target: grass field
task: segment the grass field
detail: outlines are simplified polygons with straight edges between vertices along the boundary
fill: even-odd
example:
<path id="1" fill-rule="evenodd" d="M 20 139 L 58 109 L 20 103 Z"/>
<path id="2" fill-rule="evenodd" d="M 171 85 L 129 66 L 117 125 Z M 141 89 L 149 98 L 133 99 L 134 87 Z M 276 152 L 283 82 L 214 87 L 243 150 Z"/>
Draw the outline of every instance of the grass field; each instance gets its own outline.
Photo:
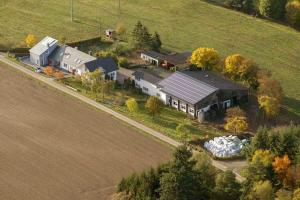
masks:
<path id="1" fill-rule="evenodd" d="M 109 115 L 86 105 L 86 104 L 55 90 L 27 77 L 21 73 L 0 63 L 0 90 L 1 94 L 0 103 L 0 159 L 1 163 L 0 172 L 0 200 L 7 200 L 95 200 L 105 200 L 114 193 L 116 184 L 125 176 L 165 162 L 170 158 L 172 148 L 149 136 L 141 133 Z"/>
<path id="2" fill-rule="evenodd" d="M 126 0 L 122 5 L 121 20 L 130 31 L 138 19 L 149 27 L 151 31 L 158 31 L 161 35 L 165 48 L 179 51 L 190 50 L 200 46 L 217 48 L 223 56 L 234 53 L 239 53 L 254 60 L 262 67 L 271 70 L 276 78 L 281 81 L 287 96 L 286 101 L 289 110 L 300 115 L 300 69 L 300 33 L 291 28 L 261 19 L 256 19 L 245 14 L 226 9 L 198 0 L 168 0 L 164 1 L 158 0 Z M 56 37 L 66 36 L 69 41 L 73 41 L 91 37 L 99 34 L 99 20 L 100 20 L 102 33 L 106 27 L 114 27 L 119 21 L 118 0 L 74 0 L 75 7 L 74 9 L 76 22 L 71 23 L 69 13 L 69 1 L 53 0 L 44 1 L 36 0 L 25 1 L 17 0 L 1 0 L 0 5 L 0 44 L 5 46 L 21 46 L 24 38 L 29 32 L 41 37 L 48 35 Z"/>

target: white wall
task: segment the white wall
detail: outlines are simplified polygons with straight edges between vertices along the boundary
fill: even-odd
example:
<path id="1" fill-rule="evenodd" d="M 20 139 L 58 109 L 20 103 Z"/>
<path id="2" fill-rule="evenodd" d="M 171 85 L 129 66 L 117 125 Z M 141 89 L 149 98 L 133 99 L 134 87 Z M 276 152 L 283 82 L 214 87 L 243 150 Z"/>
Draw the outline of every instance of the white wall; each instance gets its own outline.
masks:
<path id="1" fill-rule="evenodd" d="M 157 96 L 157 97 L 161 95 L 161 93 L 159 89 L 158 89 L 156 85 L 153 84 L 141 79 L 139 80 L 135 79 L 136 88 L 137 87 L 138 87 L 142 89 L 143 93 L 147 94 L 151 96 Z M 145 88 L 149 89 L 146 92 Z"/>

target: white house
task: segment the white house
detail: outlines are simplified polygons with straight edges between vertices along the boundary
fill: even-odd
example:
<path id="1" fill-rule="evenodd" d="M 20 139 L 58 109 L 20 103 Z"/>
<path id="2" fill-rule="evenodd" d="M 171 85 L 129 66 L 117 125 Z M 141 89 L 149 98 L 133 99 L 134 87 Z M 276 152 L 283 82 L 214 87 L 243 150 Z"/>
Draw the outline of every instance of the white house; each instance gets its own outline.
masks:
<path id="1" fill-rule="evenodd" d="M 133 73 L 135 84 L 135 85 L 137 88 L 141 88 L 143 93 L 147 94 L 151 96 L 156 96 L 160 98 L 161 100 L 165 102 L 166 100 L 165 98 L 165 94 L 161 93 L 160 89 L 157 84 L 158 83 L 162 80 L 162 78 L 156 75 L 152 74 L 148 71 L 144 69 L 138 69 Z"/>
<path id="2" fill-rule="evenodd" d="M 47 36 L 32 48 L 29 50 L 30 54 L 30 62 L 35 65 L 41 66 L 45 66 L 48 65 L 48 59 L 51 54 L 56 48 L 58 45 L 58 41 L 48 36 Z"/>

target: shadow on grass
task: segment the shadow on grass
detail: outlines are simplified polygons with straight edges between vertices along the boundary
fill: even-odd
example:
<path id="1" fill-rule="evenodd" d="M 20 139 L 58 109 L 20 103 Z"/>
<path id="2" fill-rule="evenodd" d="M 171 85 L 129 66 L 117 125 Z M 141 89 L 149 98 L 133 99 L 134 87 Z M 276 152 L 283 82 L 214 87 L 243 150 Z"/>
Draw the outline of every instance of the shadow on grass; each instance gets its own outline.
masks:
<path id="1" fill-rule="evenodd" d="M 285 97 L 284 100 L 284 104 L 283 108 L 282 115 L 280 118 L 280 122 L 283 122 L 288 123 L 292 121 L 295 123 L 300 124 L 300 100 L 288 97 Z"/>

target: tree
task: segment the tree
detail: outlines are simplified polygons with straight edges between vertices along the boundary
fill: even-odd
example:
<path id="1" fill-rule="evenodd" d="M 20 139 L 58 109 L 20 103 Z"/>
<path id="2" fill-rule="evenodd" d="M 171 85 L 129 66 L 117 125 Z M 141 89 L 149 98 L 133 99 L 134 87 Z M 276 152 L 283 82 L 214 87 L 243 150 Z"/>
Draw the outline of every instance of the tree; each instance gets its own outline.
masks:
<path id="1" fill-rule="evenodd" d="M 217 171 L 212 164 L 212 161 L 210 157 L 207 153 L 203 152 L 199 152 L 193 156 L 193 159 L 196 160 L 195 169 L 200 173 L 200 177 L 205 177 L 207 178 L 203 179 L 203 184 L 206 185 L 211 191 L 215 186 L 215 180 L 217 172 Z"/>
<path id="2" fill-rule="evenodd" d="M 279 20 L 284 18 L 285 10 L 285 8 L 286 0 L 259 0 L 259 10 L 260 14 L 266 17 L 275 19 Z"/>
<path id="3" fill-rule="evenodd" d="M 234 133 L 235 134 L 240 133 L 246 130 L 247 130 L 248 126 L 248 124 L 246 120 L 246 118 L 240 117 L 231 117 L 226 120 L 226 124 L 225 124 L 224 128 L 229 131 L 233 131 Z"/>
<path id="4" fill-rule="evenodd" d="M 58 71 L 54 73 L 54 77 L 58 79 L 64 78 L 64 72 L 60 71 Z"/>
<path id="5" fill-rule="evenodd" d="M 143 26 L 141 22 L 139 21 L 138 21 L 133 30 L 132 33 L 133 44 L 135 48 L 140 48 L 147 49 L 151 48 L 152 42 L 152 37 L 147 28 L 148 27 Z"/>
<path id="6" fill-rule="evenodd" d="M 235 106 L 237 107 L 232 107 L 227 109 L 226 112 L 226 118 L 239 117 L 245 118 L 246 116 L 245 110 L 244 112 L 239 106 Z"/>
<path id="7" fill-rule="evenodd" d="M 114 82 L 112 81 L 101 81 L 101 85 L 99 89 L 100 89 L 100 93 L 102 94 L 102 100 L 104 100 L 106 95 L 110 94 L 110 93 L 113 88 Z"/>
<path id="8" fill-rule="evenodd" d="M 225 70 L 224 68 L 225 73 L 229 75 L 231 79 L 241 81 L 243 81 L 249 85 L 250 87 L 255 88 L 258 86 L 258 82 L 257 78 L 258 74 L 258 66 L 252 61 L 243 57 L 239 54 L 229 55 L 225 60 Z"/>
<path id="9" fill-rule="evenodd" d="M 125 24 L 119 23 L 118 23 L 115 30 L 118 35 L 122 35 L 125 34 L 126 30 L 125 26 L 123 25 Z"/>
<path id="10" fill-rule="evenodd" d="M 83 85 L 90 88 L 91 91 L 96 92 L 98 90 L 100 90 L 101 83 L 100 82 L 103 77 L 103 71 L 99 69 L 94 70 L 96 71 L 90 72 L 86 72 L 81 76 L 81 80 L 82 84 Z"/>
<path id="11" fill-rule="evenodd" d="M 220 59 L 219 54 L 215 49 L 211 48 L 198 48 L 193 52 L 191 57 L 190 59 L 190 63 L 195 65 L 199 68 L 204 69 L 210 69 L 214 67 L 219 64 Z"/>
<path id="12" fill-rule="evenodd" d="M 161 39 L 159 34 L 156 32 L 155 32 L 152 38 L 152 49 L 158 51 L 159 51 L 162 45 Z"/>
<path id="13" fill-rule="evenodd" d="M 137 112 L 138 110 L 138 105 L 137 101 L 133 98 L 131 98 L 127 100 L 126 103 L 127 109 L 131 112 Z"/>
<path id="14" fill-rule="evenodd" d="M 293 193 L 291 191 L 283 189 L 281 189 L 277 191 L 276 194 L 278 200 L 292 200 L 293 196 Z"/>
<path id="15" fill-rule="evenodd" d="M 31 48 L 32 47 L 36 44 L 37 40 L 36 36 L 32 34 L 30 34 L 25 38 L 25 42 L 27 46 L 27 47 Z"/>
<path id="16" fill-rule="evenodd" d="M 259 149 L 257 150 L 256 150 L 252 158 L 252 161 L 258 160 L 266 167 L 267 167 L 272 165 L 272 162 L 274 158 L 273 154 L 268 150 L 263 150 Z"/>
<path id="17" fill-rule="evenodd" d="M 275 197 L 272 185 L 269 181 L 261 181 L 256 183 L 255 182 L 252 193 L 253 192 L 251 196 L 252 196 L 257 200 L 274 200 L 275 198 Z"/>
<path id="18" fill-rule="evenodd" d="M 65 36 L 61 36 L 63 37 L 60 37 L 59 41 L 61 45 L 62 43 L 62 45 L 66 44 L 66 40 L 67 40 Z"/>
<path id="19" fill-rule="evenodd" d="M 300 27 L 300 1 L 298 0 L 290 0 L 286 5 L 286 19 L 289 24 L 295 27 Z"/>
<path id="20" fill-rule="evenodd" d="M 192 155 L 192 152 L 188 150 L 186 146 L 182 146 L 177 148 L 173 156 L 173 159 L 169 165 L 166 172 L 163 173 L 160 178 L 160 187 L 159 191 L 160 195 L 160 200 L 183 200 L 181 199 L 192 200 L 196 199 L 199 200 L 203 200 L 208 199 L 208 191 L 205 185 L 201 184 L 201 181 L 203 177 L 199 177 L 199 175 L 195 169 L 194 169 L 196 162 L 195 160 L 191 159 Z"/>
<path id="21" fill-rule="evenodd" d="M 300 200 L 300 188 L 299 188 L 295 190 L 293 195 L 293 199 L 291 200 Z"/>
<path id="22" fill-rule="evenodd" d="M 284 93 L 283 95 L 283 90 L 280 84 L 277 80 L 271 78 L 265 75 L 261 75 L 263 76 L 259 78 L 258 83 L 259 81 L 258 95 L 261 96 L 267 96 L 275 98 L 278 102 L 280 104 L 281 104 L 283 99 Z"/>
<path id="23" fill-rule="evenodd" d="M 119 67 L 128 68 L 129 64 L 127 59 L 124 57 L 120 57 L 118 60 L 118 65 Z"/>
<path id="24" fill-rule="evenodd" d="M 275 157 L 275 159 L 273 163 L 272 164 L 273 168 L 275 172 L 278 177 L 278 178 L 283 184 L 286 187 L 290 186 L 292 184 L 292 180 L 293 180 L 291 176 L 292 173 L 291 168 L 291 162 L 288 156 L 286 155 L 282 156 L 284 157 Z"/>
<path id="25" fill-rule="evenodd" d="M 53 67 L 52 66 L 48 66 L 44 68 L 43 72 L 48 76 L 52 76 L 53 75 L 55 71 Z"/>
<path id="26" fill-rule="evenodd" d="M 163 109 L 163 105 L 162 101 L 158 98 L 154 96 L 152 96 L 148 98 L 146 104 L 145 103 L 146 110 L 147 108 L 149 112 L 154 116 L 155 114 L 159 114 L 162 110 Z"/>
<path id="27" fill-rule="evenodd" d="M 265 96 L 260 96 L 258 99 L 260 109 L 262 109 L 268 118 L 272 118 L 276 117 L 279 113 L 280 109 L 280 105 L 277 99 L 273 97 L 267 96 L 263 95 Z"/>
<path id="28" fill-rule="evenodd" d="M 239 199 L 240 193 L 239 189 L 240 191 L 241 186 L 236 180 L 235 175 L 232 171 L 228 170 L 224 172 L 217 175 L 216 181 L 216 185 L 214 189 L 214 193 L 216 197 L 216 199 L 228 200 Z"/>

